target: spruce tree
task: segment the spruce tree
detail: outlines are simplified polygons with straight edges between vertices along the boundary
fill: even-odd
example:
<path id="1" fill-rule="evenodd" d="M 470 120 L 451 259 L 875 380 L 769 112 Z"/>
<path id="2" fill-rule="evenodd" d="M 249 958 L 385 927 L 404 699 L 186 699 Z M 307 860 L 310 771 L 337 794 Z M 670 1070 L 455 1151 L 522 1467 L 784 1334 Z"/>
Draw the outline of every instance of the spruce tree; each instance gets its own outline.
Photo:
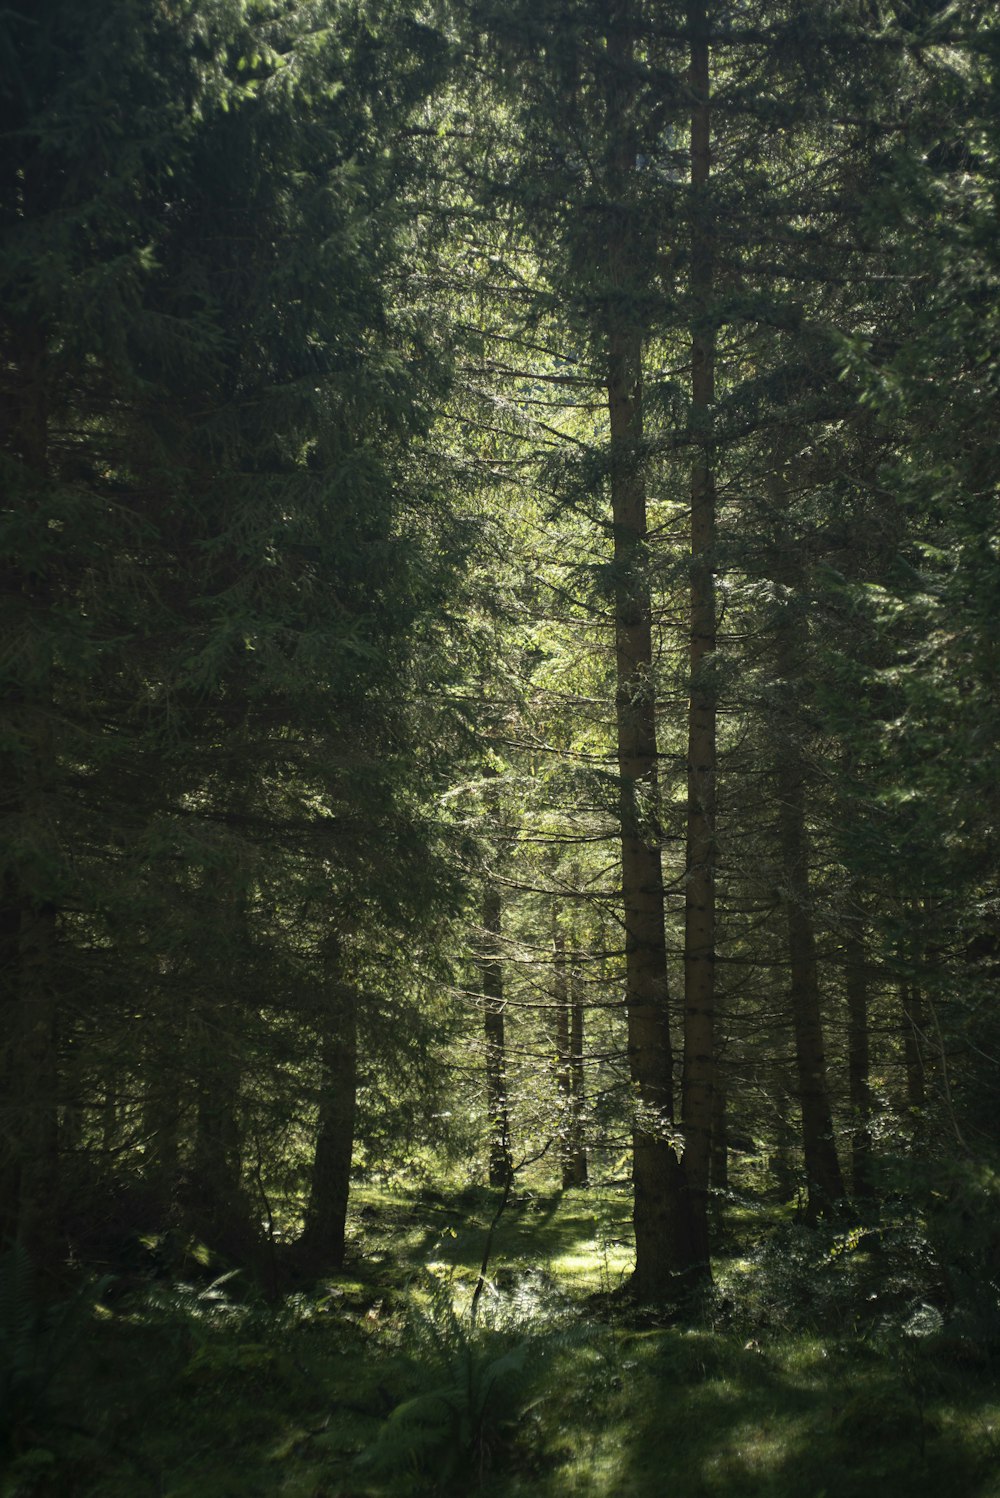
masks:
<path id="1" fill-rule="evenodd" d="M 345 923 L 355 952 L 376 912 L 404 926 L 439 900 L 425 872 L 434 836 L 420 810 L 451 729 L 425 736 L 412 689 L 438 648 L 422 622 L 444 599 L 460 548 L 426 440 L 445 381 L 443 350 L 428 316 L 405 293 L 413 242 L 401 200 L 418 169 L 407 126 L 441 67 L 441 41 L 402 9 L 380 30 L 349 4 L 262 7 L 252 15 L 208 1 L 177 18 L 122 3 L 109 12 L 52 3 L 40 24 L 6 21 L 21 74 L 5 105 L 20 154 L 5 177 L 3 269 L 8 481 L 16 502 L 8 512 L 5 941 L 6 1075 L 15 1079 L 2 1191 L 6 1230 L 50 1260 L 90 1168 L 100 1168 L 95 1079 L 108 1078 L 105 1139 L 121 1175 L 147 1173 L 160 1204 L 174 1191 L 194 1225 L 234 1254 L 256 1233 L 248 1194 L 271 1162 L 252 1159 L 267 1110 L 288 1107 L 262 1079 L 291 1028 L 336 1049 L 337 1003 L 324 954 Z M 62 1120 L 64 1188 L 55 1181 Z M 115 76 L 111 130 L 104 76 Z M 320 1101 L 318 1129 L 326 1141 L 330 1114 Z"/>

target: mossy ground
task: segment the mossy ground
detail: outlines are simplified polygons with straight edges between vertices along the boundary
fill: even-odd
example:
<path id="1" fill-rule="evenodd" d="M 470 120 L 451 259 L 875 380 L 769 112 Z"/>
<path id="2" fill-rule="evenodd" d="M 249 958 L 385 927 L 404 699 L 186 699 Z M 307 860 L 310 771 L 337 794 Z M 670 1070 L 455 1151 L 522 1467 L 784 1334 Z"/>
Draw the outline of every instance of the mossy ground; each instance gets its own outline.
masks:
<path id="1" fill-rule="evenodd" d="M 153 1498 L 391 1498 L 420 1491 L 481 1492 L 493 1498 L 849 1498 L 1000 1497 L 1000 1395 L 990 1357 L 967 1345 L 908 1334 L 901 1320 L 866 1312 L 890 1274 L 856 1247 L 838 1258 L 805 1238 L 800 1302 L 760 1254 L 720 1260 L 718 1289 L 689 1322 L 671 1324 L 631 1306 L 619 1293 L 631 1265 L 627 1195 L 613 1191 L 526 1195 L 513 1200 L 496 1230 L 481 1334 L 457 1333 L 443 1354 L 412 1341 L 415 1316 L 434 1331 L 435 1285 L 446 1287 L 463 1327 L 495 1199 L 485 1190 L 456 1195 L 361 1190 L 353 1205 L 354 1256 L 347 1272 L 301 1288 L 273 1306 L 240 1297 L 238 1277 L 212 1291 L 205 1282 L 134 1289 L 98 1309 L 48 1408 L 14 1432 L 2 1493 L 7 1498 Z M 442 1360 L 457 1356 L 485 1390 L 486 1410 L 472 1436 L 460 1410 L 453 1430 L 415 1456 L 402 1447 L 382 1463 L 357 1463 L 358 1454 L 373 1448 L 393 1408 L 445 1377 Z M 503 1349 L 519 1343 L 517 1423 L 500 1406 Z M 456 1461 L 454 1444 L 469 1438 L 468 1458 Z M 809 1274 L 813 1275 L 815 1314 L 809 1314 Z"/>

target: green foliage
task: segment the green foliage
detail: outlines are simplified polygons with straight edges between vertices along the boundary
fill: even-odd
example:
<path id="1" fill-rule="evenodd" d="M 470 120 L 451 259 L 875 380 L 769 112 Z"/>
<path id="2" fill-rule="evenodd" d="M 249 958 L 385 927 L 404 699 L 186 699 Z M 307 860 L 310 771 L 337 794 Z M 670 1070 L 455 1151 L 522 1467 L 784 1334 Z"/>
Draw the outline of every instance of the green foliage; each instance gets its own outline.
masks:
<path id="1" fill-rule="evenodd" d="M 941 1269 L 947 1294 L 939 1329 L 943 1340 L 972 1359 L 993 1360 L 1000 1358 L 1000 1174 L 986 1161 L 956 1160 L 938 1166 L 925 1180 L 931 1191 L 926 1200 L 928 1236 Z"/>
<path id="2" fill-rule="evenodd" d="M 19 1452 L 28 1447 L 45 1447 L 64 1412 L 59 1384 L 88 1326 L 93 1322 L 95 1307 L 110 1280 L 85 1281 L 67 1301 L 47 1302 L 40 1296 L 32 1263 L 25 1249 L 16 1242 L 0 1255 L 0 1448 L 7 1453 Z"/>
<path id="3" fill-rule="evenodd" d="M 39 1116 L 38 1139 L 15 1127 L 0 1142 L 0 1224 L 41 1217 L 50 1255 L 69 1239 L 84 1258 L 116 1258 L 121 1241 L 183 1221 L 231 1259 L 254 1260 L 262 1219 L 300 1219 L 325 1075 L 319 1052 L 334 1045 L 332 940 L 347 951 L 348 976 L 365 994 L 360 1024 L 366 1055 L 388 1062 L 428 1025 L 430 980 L 413 969 L 458 898 L 436 800 L 460 727 L 439 697 L 457 674 L 454 621 L 442 618 L 467 547 L 432 427 L 451 378 L 443 318 L 412 289 L 416 245 L 409 200 L 427 173 L 413 119 L 442 75 L 445 41 L 405 2 L 380 9 L 329 0 L 203 0 L 152 9 L 123 0 L 102 8 L 50 0 L 40 20 L 5 11 L 0 32 L 19 83 L 0 98 L 2 134 L 13 143 L 0 178 L 0 333 L 3 472 L 0 709 L 0 993 L 14 1116 Z M 48 1016 L 19 1022 L 33 959 L 23 932 L 37 908 L 46 912 Z M 57 1173 L 54 1143 L 61 1116 L 70 1132 Z"/>
<path id="4" fill-rule="evenodd" d="M 776 1227 L 757 1247 L 727 1267 L 717 1287 L 714 1314 L 749 1335 L 770 1337 L 808 1329 L 820 1335 L 857 1338 L 899 1356 L 966 1360 L 970 1366 L 985 1366 L 1000 1353 L 1000 1266 L 998 1262 L 996 1175 L 984 1165 L 952 1161 L 923 1171 L 919 1183 L 903 1161 L 897 1168 L 897 1184 L 906 1181 L 893 1206 L 885 1205 L 878 1219 L 831 1231 L 789 1223 Z"/>
<path id="5" fill-rule="evenodd" d="M 749 1335 L 789 1333 L 807 1328 L 818 1334 L 899 1337 L 923 1304 L 943 1301 L 942 1272 L 923 1224 L 913 1215 L 901 1214 L 898 1219 L 834 1230 L 813 1228 L 796 1223 L 779 1224 L 749 1253 L 728 1266 L 717 1291 L 725 1321 L 731 1317 L 739 1329 Z"/>
<path id="6" fill-rule="evenodd" d="M 467 1311 L 457 1309 L 451 1284 L 435 1282 L 424 1305 L 414 1301 L 408 1322 L 408 1381 L 414 1391 L 393 1409 L 373 1446 L 359 1458 L 360 1465 L 387 1477 L 409 1473 L 439 1492 L 453 1492 L 509 1458 L 514 1434 L 542 1395 L 542 1380 L 554 1348 L 552 1327 L 533 1325 L 511 1312 L 490 1314 L 473 1324 Z"/>
<path id="7" fill-rule="evenodd" d="M 190 1498 L 269 1498 L 277 1492 L 308 1498 L 339 1493 L 391 1498 L 436 1488 L 459 1497 L 481 1488 L 496 1498 L 562 1498 L 569 1492 L 591 1498 L 654 1498 L 671 1489 L 696 1498 L 794 1498 L 822 1491 L 834 1469 L 846 1498 L 863 1498 L 877 1480 L 889 1498 L 932 1498 L 941 1491 L 988 1492 L 1000 1412 L 988 1366 L 962 1355 L 958 1337 L 946 1341 L 914 1298 L 932 1282 L 911 1280 L 886 1335 L 855 1332 L 842 1304 L 818 1326 L 807 1310 L 796 1319 L 767 1259 L 723 1261 L 720 1288 L 729 1301 L 708 1324 L 638 1322 L 626 1300 L 589 1296 L 603 1276 L 592 1212 L 573 1192 L 520 1214 L 517 1229 L 498 1245 L 492 1315 L 475 1334 L 452 1298 L 461 1267 L 448 1285 L 430 1285 L 416 1270 L 427 1254 L 427 1206 L 419 1192 L 382 1194 L 383 1271 L 359 1263 L 357 1277 L 320 1281 L 273 1305 L 229 1299 L 229 1285 L 159 1287 L 114 1300 L 70 1358 L 64 1388 L 92 1435 L 74 1446 L 71 1434 L 22 1451 L 4 1475 L 11 1498 L 130 1498 L 145 1490 Z M 848 1271 L 862 1302 L 878 1281 L 877 1254 L 865 1287 L 861 1271 L 869 1249 L 849 1233 L 779 1238 L 784 1257 L 796 1251 L 804 1284 Z M 438 1220 L 462 1228 L 477 1202 L 443 1193 L 433 1203 Z M 460 1264 L 476 1261 L 482 1231 L 470 1232 Z M 892 1272 L 906 1264 L 902 1235 L 888 1257 Z M 524 1266 L 551 1263 L 549 1277 Z M 400 1290 L 403 1270 L 419 1276 Z M 776 1225 L 755 1222 L 758 1237 Z"/>
<path id="8" fill-rule="evenodd" d="M 1000 1346 L 998 1181 L 982 1159 L 996 1133 L 998 543 L 995 440 L 1000 364 L 996 23 L 979 3 L 821 7 L 793 0 L 747 6 L 712 56 L 716 173 L 703 193 L 689 190 L 690 38 L 677 14 L 636 3 L 365 0 L 49 0 L 0 13 L 0 480 L 0 835 L 0 1074 L 10 1126 L 0 1130 L 0 1227 L 26 1225 L 49 1253 L 115 1263 L 170 1224 L 255 1271 L 275 1298 L 302 1268 L 292 1253 L 330 1103 L 361 1099 L 354 1164 L 389 1187 L 396 1166 L 427 1185 L 478 1176 L 481 1048 L 448 1048 L 474 1006 L 485 944 L 456 933 L 469 868 L 501 880 L 511 1110 L 519 1144 L 589 1133 L 592 1181 L 624 1173 L 633 1116 L 621 1035 L 623 962 L 611 609 L 624 583 L 650 595 L 659 785 L 635 798 L 644 837 L 666 862 L 670 966 L 676 967 L 684 886 L 690 475 L 692 329 L 710 322 L 720 336 L 711 448 L 718 497 L 719 993 L 736 1191 L 715 1190 L 720 1216 L 750 1183 L 756 1223 L 702 1311 L 715 1328 L 631 1327 L 621 1306 L 597 1377 L 589 1349 L 560 1349 L 544 1281 L 521 1274 L 528 1255 L 609 1300 L 631 1263 L 623 1195 L 603 1236 L 548 1196 L 498 1228 L 518 1306 L 472 1329 L 444 1290 L 410 1304 L 402 1351 L 393 1292 L 429 1252 L 474 1267 L 486 1199 L 399 1201 L 353 1231 L 379 1282 L 268 1316 L 213 1285 L 160 1283 L 101 1328 L 125 1368 L 99 1372 L 108 1440 L 153 1421 L 157 1491 L 320 1490 L 342 1481 L 456 1487 L 502 1471 L 525 1411 L 566 1491 L 659 1491 L 664 1469 L 683 1493 L 817 1491 L 855 1444 L 885 1442 L 912 1492 L 975 1445 L 923 1410 L 936 1362 L 965 1363 L 964 1409 Z M 875 1138 L 882 1213 L 832 1233 L 772 1224 L 760 1198 L 800 1179 L 779 916 L 796 881 L 815 947 L 838 1144 L 853 1117 Z M 16 1452 L 55 1414 L 85 1310 L 37 1304 L 25 1262 L 0 1264 L 0 1387 Z M 648 537 L 617 565 L 606 498 L 623 458 L 608 441 L 604 372 L 612 333 L 642 330 L 643 434 L 629 457 L 648 494 Z M 782 866 L 775 834 L 787 763 L 802 765 L 801 849 Z M 578 1095 L 552 1022 L 573 992 L 588 1013 Z M 492 774 L 448 789 L 476 724 Z M 692 308 L 690 264 L 710 244 L 711 304 Z M 380 1383 L 401 1399 L 359 1470 L 349 1464 L 384 1408 Z M 330 1123 L 345 1201 L 354 1125 Z M 587 1436 L 595 1464 L 583 1478 L 567 1446 Z M 888 1161 L 900 1133 L 912 1137 L 915 1165 Z M 484 569 L 457 590 L 474 538 Z M 843 1492 L 881 1473 L 858 1457 Z M 734 1158 L 750 1132 L 765 1168 Z"/>

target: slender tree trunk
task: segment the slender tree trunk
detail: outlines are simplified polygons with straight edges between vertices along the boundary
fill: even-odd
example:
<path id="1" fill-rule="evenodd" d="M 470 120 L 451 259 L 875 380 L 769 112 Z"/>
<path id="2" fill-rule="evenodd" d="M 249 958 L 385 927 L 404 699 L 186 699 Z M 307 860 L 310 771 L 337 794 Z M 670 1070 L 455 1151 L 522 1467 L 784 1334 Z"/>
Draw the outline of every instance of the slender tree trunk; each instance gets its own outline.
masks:
<path id="1" fill-rule="evenodd" d="M 691 474 L 690 686 L 687 773 L 687 871 L 685 895 L 683 1122 L 684 1171 L 693 1258 L 710 1274 L 708 1199 L 713 1112 L 715 981 L 716 698 L 712 664 L 716 646 L 715 551 L 716 510 L 711 431 L 714 397 L 715 331 L 712 319 L 713 245 L 706 199 L 711 170 L 710 60 L 706 9 L 700 1 L 687 6 L 691 45 L 688 79 L 692 97 L 691 138 L 691 288 L 692 324 L 691 427 L 697 447 Z"/>
<path id="2" fill-rule="evenodd" d="M 310 1193 L 301 1248 L 311 1268 L 341 1268 L 345 1253 L 345 1234 L 356 1123 L 358 1048 L 358 997 L 355 985 L 342 977 L 339 966 L 329 987 L 329 1002 L 321 1018 L 321 1078 L 316 1140 L 310 1184 Z"/>
<path id="3" fill-rule="evenodd" d="M 199 1059 L 189 1201 L 193 1227 L 207 1239 L 209 1246 L 239 1260 L 252 1248 L 256 1237 L 250 1223 L 249 1209 L 242 1183 L 242 1135 L 238 1117 L 241 1068 L 232 1051 L 232 1038 L 219 1031 L 214 1014 L 211 1023 L 202 1027 L 202 1047 Z"/>
<path id="4" fill-rule="evenodd" d="M 787 710 L 774 723 L 779 842 L 790 973 L 790 1005 L 795 1047 L 801 1131 L 807 1191 L 806 1217 L 810 1222 L 833 1214 L 847 1195 L 835 1141 L 828 1081 L 810 877 L 810 851 L 806 825 L 806 766 L 800 740 L 802 734 L 796 692 L 804 677 L 804 624 L 785 603 L 777 618 L 775 636 L 775 661 Z M 801 580 L 793 535 L 778 532 L 775 575 L 794 597 Z M 778 514 L 787 502 L 785 479 L 787 461 L 780 442 L 775 445 L 770 486 Z"/>
<path id="5" fill-rule="evenodd" d="M 236 1116 L 237 1088 L 235 1077 L 224 1067 L 205 1065 L 204 1060 L 197 1097 L 192 1167 L 198 1201 L 209 1216 L 225 1215 L 238 1187 L 241 1168 L 240 1139 Z"/>
<path id="6" fill-rule="evenodd" d="M 767 1162 L 774 1181 L 776 1197 L 779 1202 L 786 1203 L 795 1199 L 800 1187 L 801 1173 L 797 1146 L 801 1133 L 801 1126 L 796 1127 L 792 1117 L 797 1111 L 796 1101 L 789 1094 L 783 1085 L 777 1085 L 774 1090 L 775 1117 L 775 1149 Z"/>
<path id="7" fill-rule="evenodd" d="M 143 1130 L 145 1145 L 143 1174 L 149 1186 L 155 1209 L 161 1221 L 167 1220 L 177 1189 L 180 1172 L 180 1131 L 182 1104 L 179 1071 L 175 1060 L 176 1038 L 170 1026 L 155 1023 L 146 1049 L 147 1071 L 143 1101 Z"/>
<path id="8" fill-rule="evenodd" d="M 108 1160 L 114 1151 L 117 1138 L 118 1114 L 117 1077 L 116 1068 L 112 1065 L 105 1068 L 101 1101 L 99 1107 L 101 1152 Z"/>
<path id="9" fill-rule="evenodd" d="M 647 571 L 647 519 L 643 461 L 642 330 L 627 304 L 643 274 L 636 261 L 643 249 L 626 209 L 613 220 L 608 239 L 608 268 L 612 286 L 619 294 L 608 307 L 607 388 L 611 443 L 610 484 L 614 541 L 617 745 L 623 910 L 626 938 L 627 1047 L 633 1096 L 633 1168 L 636 1263 L 631 1287 L 640 1299 L 672 1299 L 693 1261 L 682 1190 L 682 1172 L 675 1149 L 672 1056 L 669 1026 L 664 904 L 657 803 L 657 762 L 650 589 Z M 608 72 L 609 191 L 629 199 L 637 154 L 633 121 L 635 52 L 631 6 L 625 1 L 612 7 L 608 27 Z"/>
<path id="10" fill-rule="evenodd" d="M 194 1128 L 186 1202 L 193 1229 L 204 1237 L 208 1245 L 236 1261 L 244 1263 L 260 1243 L 244 1184 L 244 1141 L 240 1107 L 245 1067 L 245 1028 L 247 1016 L 242 1004 L 238 953 L 251 939 L 244 892 L 227 887 L 215 891 L 205 874 L 201 893 L 207 920 L 214 921 L 221 947 L 211 986 L 201 979 L 195 997 L 190 1035 L 194 1104 Z"/>
<path id="11" fill-rule="evenodd" d="M 727 1097 L 726 1090 L 717 1071 L 712 1101 L 712 1123 L 711 1146 L 710 1183 L 713 1192 L 724 1193 L 729 1190 L 729 1164 L 727 1114 Z"/>
<path id="12" fill-rule="evenodd" d="M 0 837 L 4 843 L 3 908 L 0 917 L 0 981 L 3 993 L 5 1103 L 10 1115 L 2 1131 L 4 1160 L 0 1175 L 0 1219 L 7 1235 L 23 1244 L 40 1270 L 54 1270 L 58 1258 L 59 1174 L 57 1003 L 58 912 L 54 897 L 61 862 L 54 808 L 56 791 L 54 723 L 47 630 L 52 601 L 52 579 L 3 566 L 2 583 L 19 637 L 9 653 L 12 661 L 27 662 L 21 680 L 8 678 L 2 701 L 2 733 L 10 746 L 0 761 Z M 8 454 L 21 466 L 24 486 L 18 502 L 31 507 L 43 504 L 49 477 L 49 428 L 45 332 L 33 324 L 16 331 L 13 340 L 13 396 L 9 404 Z M 28 846 L 32 854 L 22 867 L 8 850 Z M 38 190 L 38 183 L 25 182 L 25 198 Z"/>
<path id="13" fill-rule="evenodd" d="M 54 1271 L 58 1255 L 58 1089 L 54 960 L 56 941 L 56 908 L 48 902 L 26 906 L 22 912 L 19 969 L 21 996 L 19 1059 L 21 1105 L 19 1109 L 21 1134 L 17 1236 L 39 1268 Z"/>
<path id="14" fill-rule="evenodd" d="M 73 1155 L 83 1148 L 84 1138 L 84 1108 L 79 1089 L 76 1085 L 76 1079 L 72 1074 L 67 1078 L 65 1091 L 59 1112 L 59 1126 L 58 1151 L 61 1160 Z"/>
<path id="15" fill-rule="evenodd" d="M 855 1196 L 860 1200 L 870 1201 L 874 1198 L 872 1116 L 868 1009 L 869 1005 L 867 965 L 860 918 L 851 920 L 845 940 L 845 971 L 848 1014 L 848 1052 L 849 1090 L 853 1117 L 852 1150 L 852 1185 Z"/>
<path id="16" fill-rule="evenodd" d="M 10 1242 L 17 1234 L 19 1161 L 18 1153 L 20 1087 L 18 1064 L 20 912 L 17 885 L 12 873 L 7 871 L 2 882 L 2 902 L 0 906 L 0 1096 L 2 1109 L 0 1135 L 0 1242 Z M 13 795 L 13 768 L 8 754 L 0 762 L 0 797 L 4 826 L 9 825 Z"/>
<path id="17" fill-rule="evenodd" d="M 502 914 L 501 895 L 495 887 L 486 887 L 483 898 L 483 921 L 486 957 L 482 964 L 486 1066 L 487 1104 L 490 1127 L 489 1148 L 489 1176 L 491 1187 L 503 1187 L 509 1178 L 512 1166 L 509 1111 L 507 1091 L 505 1033 L 505 1012 L 500 945 Z"/>
<path id="18" fill-rule="evenodd" d="M 828 1084 L 810 887 L 804 803 L 804 770 L 796 744 L 788 740 L 783 747 L 778 773 L 779 825 L 785 888 L 785 904 L 790 965 L 790 994 L 798 1076 L 804 1158 L 807 1181 L 807 1214 L 810 1220 L 833 1213 L 846 1194 L 835 1142 Z"/>
<path id="19" fill-rule="evenodd" d="M 573 966 L 567 958 L 566 938 L 558 928 L 553 911 L 554 978 L 553 983 L 556 1076 L 560 1107 L 560 1164 L 563 1189 L 587 1184 L 587 1158 L 581 1140 L 581 1117 L 583 1102 L 583 1005 L 574 990 Z"/>
<path id="20" fill-rule="evenodd" d="M 553 1034 L 555 1049 L 556 1079 L 559 1107 L 559 1156 L 563 1189 L 569 1185 L 571 1089 L 570 1060 L 570 1018 L 566 962 L 565 938 L 558 926 L 556 911 L 553 906 L 552 918 L 553 930 Z"/>
<path id="21" fill-rule="evenodd" d="M 902 1013 L 902 1029 L 906 1083 L 907 1105 L 918 1132 L 922 1132 L 927 1099 L 926 1076 L 926 1038 L 927 1022 L 922 993 L 917 986 L 909 982 L 900 984 L 899 994 Z"/>
<path id="22" fill-rule="evenodd" d="M 584 1004 L 575 960 L 576 952 L 575 946 L 570 949 L 568 971 L 570 1023 L 569 1044 L 569 1069 L 570 1123 L 568 1172 L 564 1172 L 563 1187 L 582 1187 L 588 1185 L 588 1161 L 583 1139 L 583 1112 L 585 1104 L 584 1035 Z"/>
<path id="23" fill-rule="evenodd" d="M 194 1110 L 194 1135 L 186 1196 L 194 1229 L 204 1235 L 208 1244 L 236 1262 L 253 1263 L 261 1246 L 263 1224 L 248 1188 L 254 1168 L 254 1153 L 248 1147 L 257 1131 L 251 1107 L 245 1106 L 244 1088 L 252 1011 L 244 1004 L 244 954 L 253 954 L 254 925 L 248 887 L 234 871 L 222 886 L 214 882 L 207 868 L 202 871 L 199 894 L 208 930 L 214 930 L 217 946 L 210 969 L 198 983 L 189 1032 Z M 230 780 L 228 808 L 241 813 L 248 809 L 250 797 L 238 767 L 234 763 Z"/>

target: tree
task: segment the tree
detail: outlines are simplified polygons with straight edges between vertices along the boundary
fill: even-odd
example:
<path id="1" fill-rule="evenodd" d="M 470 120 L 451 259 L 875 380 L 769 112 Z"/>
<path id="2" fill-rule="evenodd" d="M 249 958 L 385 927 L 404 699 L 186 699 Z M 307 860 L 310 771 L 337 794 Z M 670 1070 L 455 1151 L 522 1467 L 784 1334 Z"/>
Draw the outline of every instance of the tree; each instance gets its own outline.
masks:
<path id="1" fill-rule="evenodd" d="M 252 1229 L 245 1143 L 256 1134 L 261 1058 L 276 1045 L 289 1013 L 331 1053 L 347 1038 L 322 956 L 341 919 L 397 918 L 434 906 L 431 831 L 418 803 L 436 779 L 449 728 L 424 736 L 411 690 L 441 637 L 421 622 L 440 604 L 459 561 L 459 536 L 440 497 L 426 445 L 447 362 L 426 313 L 402 295 L 413 241 L 397 197 L 418 166 L 406 129 L 441 64 L 440 39 L 400 10 L 390 43 L 351 5 L 264 8 L 252 16 L 208 1 L 183 18 L 141 14 L 124 1 L 97 25 L 77 7 L 50 4 L 41 25 L 7 21 L 24 88 L 6 100 L 21 155 L 5 177 L 6 405 L 16 415 L 6 461 L 19 502 L 9 513 L 7 792 L 8 1073 L 21 1078 L 3 1201 L 7 1230 L 51 1260 L 67 1195 L 54 1184 L 59 1109 L 83 1116 L 72 1138 L 77 1176 L 95 1156 L 89 1070 L 138 1083 L 154 1174 L 183 1176 L 193 1221 L 235 1252 Z M 104 71 L 112 58 L 125 150 L 105 130 Z M 116 1158 L 142 1159 L 133 1117 L 117 1114 Z M 157 1072 L 166 1045 L 170 1085 Z"/>

